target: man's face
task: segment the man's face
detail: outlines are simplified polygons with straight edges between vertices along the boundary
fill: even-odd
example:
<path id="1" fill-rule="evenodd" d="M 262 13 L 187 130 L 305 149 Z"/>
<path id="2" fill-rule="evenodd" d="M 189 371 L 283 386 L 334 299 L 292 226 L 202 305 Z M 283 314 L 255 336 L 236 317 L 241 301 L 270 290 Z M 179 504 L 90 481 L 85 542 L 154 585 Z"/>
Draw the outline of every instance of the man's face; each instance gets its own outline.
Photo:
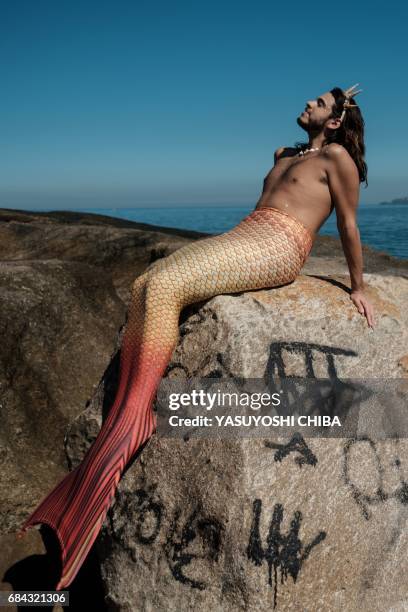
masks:
<path id="1" fill-rule="evenodd" d="M 307 101 L 305 109 L 297 118 L 297 124 L 308 132 L 311 130 L 315 131 L 318 130 L 323 130 L 326 124 L 330 124 L 329 117 L 332 111 L 333 106 L 335 103 L 335 98 L 329 91 L 317 97 L 316 99 Z"/>

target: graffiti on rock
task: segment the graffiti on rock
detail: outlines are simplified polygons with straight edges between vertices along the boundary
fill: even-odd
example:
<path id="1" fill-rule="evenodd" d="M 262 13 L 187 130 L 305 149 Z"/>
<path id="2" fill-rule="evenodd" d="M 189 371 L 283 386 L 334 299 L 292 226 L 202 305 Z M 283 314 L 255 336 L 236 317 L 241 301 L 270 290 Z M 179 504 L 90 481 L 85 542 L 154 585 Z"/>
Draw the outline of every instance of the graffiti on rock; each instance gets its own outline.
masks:
<path id="1" fill-rule="evenodd" d="M 376 444 L 373 440 L 366 436 L 358 437 L 347 441 L 343 449 L 343 478 L 345 483 L 349 488 L 353 497 L 360 509 L 365 519 L 369 520 L 372 515 L 371 507 L 385 502 L 391 499 L 395 499 L 404 505 L 408 505 L 408 484 L 403 477 L 401 459 L 396 455 L 392 463 L 388 468 L 395 470 L 398 480 L 398 486 L 391 490 L 387 490 L 385 482 L 387 475 L 386 465 L 382 459 Z M 362 457 L 374 467 L 375 479 L 369 484 L 371 491 L 367 487 L 367 483 L 358 482 L 358 471 L 354 476 L 352 473 L 353 463 L 353 457 L 361 463 Z"/>
<path id="2" fill-rule="evenodd" d="M 223 527 L 219 521 L 215 518 L 204 516 L 199 507 L 196 507 L 181 528 L 180 523 L 181 510 L 176 510 L 173 519 L 166 541 L 165 548 L 166 555 L 170 569 L 174 578 L 182 583 L 201 590 L 205 589 L 206 585 L 203 581 L 187 576 L 185 571 L 194 559 L 208 559 L 212 561 L 217 561 L 221 550 Z M 205 551 L 201 553 L 189 550 L 190 544 L 200 538 L 200 548 Z"/>
<path id="3" fill-rule="evenodd" d="M 142 489 L 138 489 L 135 493 L 137 500 L 137 510 L 138 510 L 135 528 L 135 534 L 137 541 L 143 544 L 150 544 L 155 541 L 159 533 L 161 526 L 164 509 L 162 503 L 153 499 L 152 495 Z"/>
<path id="4" fill-rule="evenodd" d="M 279 377 L 283 378 L 287 377 L 286 369 L 284 359 L 284 351 L 294 354 L 298 354 L 303 357 L 305 369 L 305 374 L 307 378 L 316 378 L 313 362 L 314 362 L 317 354 L 323 355 L 326 361 L 327 375 L 330 379 L 338 378 L 335 363 L 335 356 L 357 357 L 357 352 L 327 345 L 322 345 L 314 343 L 296 342 L 291 342 L 276 342 L 271 345 L 269 358 L 267 366 L 267 371 L 272 375 L 276 373 Z"/>
<path id="5" fill-rule="evenodd" d="M 274 459 L 276 462 L 280 462 L 291 453 L 296 453 L 295 462 L 300 468 L 306 464 L 313 466 L 316 466 L 318 461 L 316 456 L 308 446 L 303 437 L 299 432 L 296 432 L 287 444 L 280 444 L 268 440 L 264 442 L 265 447 L 273 449 L 277 449 L 274 455 Z"/>
<path id="6" fill-rule="evenodd" d="M 206 515 L 198 505 L 186 519 L 181 520 L 181 509 L 175 509 L 163 545 L 164 550 L 171 573 L 176 580 L 193 588 L 204 589 L 206 585 L 203 581 L 190 577 L 187 572 L 191 563 L 196 559 L 207 559 L 211 561 L 217 561 L 220 554 L 224 527 L 217 519 Z M 137 542 L 144 545 L 151 545 L 157 540 L 160 532 L 164 526 L 164 517 L 167 511 L 164 504 L 152 490 L 137 489 L 136 494 L 136 519 L 134 523 L 134 534 Z"/>
<path id="7" fill-rule="evenodd" d="M 295 512 L 291 521 L 289 532 L 285 535 L 281 531 L 281 526 L 284 510 L 282 504 L 275 504 L 269 529 L 266 539 L 266 547 L 262 546 L 260 531 L 260 521 L 262 509 L 262 502 L 259 498 L 253 501 L 253 517 L 247 551 L 247 557 L 256 565 L 261 566 L 264 560 L 268 566 L 268 581 L 270 586 L 274 588 L 274 607 L 277 606 L 278 570 L 280 570 L 282 584 L 290 575 L 295 583 L 303 564 L 310 554 L 313 548 L 325 539 L 327 533 L 321 530 L 309 544 L 304 545 L 299 536 L 300 527 L 303 517 L 300 511 Z"/>

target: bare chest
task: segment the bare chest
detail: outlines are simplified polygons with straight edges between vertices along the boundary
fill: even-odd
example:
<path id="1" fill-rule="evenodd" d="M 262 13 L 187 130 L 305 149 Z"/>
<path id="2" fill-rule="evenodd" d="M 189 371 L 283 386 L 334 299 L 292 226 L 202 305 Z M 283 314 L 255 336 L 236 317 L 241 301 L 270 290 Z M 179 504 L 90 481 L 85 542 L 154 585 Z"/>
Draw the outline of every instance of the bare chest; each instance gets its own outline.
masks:
<path id="1" fill-rule="evenodd" d="M 309 159 L 295 157 L 278 160 L 277 164 L 270 171 L 264 179 L 264 191 L 270 191 L 278 186 L 282 184 L 302 187 L 307 185 L 310 190 L 312 184 L 322 187 L 328 185 L 327 174 L 325 167 L 324 161 L 320 156 L 316 156 Z"/>

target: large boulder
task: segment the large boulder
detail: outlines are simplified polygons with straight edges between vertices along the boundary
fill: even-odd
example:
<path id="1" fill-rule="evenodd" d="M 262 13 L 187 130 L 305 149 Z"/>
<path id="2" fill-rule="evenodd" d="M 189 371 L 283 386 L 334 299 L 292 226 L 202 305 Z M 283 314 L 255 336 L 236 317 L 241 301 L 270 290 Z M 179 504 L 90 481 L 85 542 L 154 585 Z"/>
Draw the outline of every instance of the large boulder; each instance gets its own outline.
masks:
<path id="1" fill-rule="evenodd" d="M 151 263 L 200 234 L 150 226 L 105 216 L 70 212 L 41 213 L 0 209 L 0 304 L 2 341 L 0 347 L 0 488 L 1 492 L 0 511 L 0 572 L 6 582 L 10 584 L 9 574 L 18 572 L 19 559 L 42 552 L 44 548 L 37 530 L 30 530 L 22 541 L 16 541 L 14 534 L 31 511 L 71 467 L 64 449 L 65 435 L 69 423 L 84 410 L 111 358 L 117 332 L 124 320 L 132 280 Z M 13 584 L 23 590 L 29 584 L 23 579 Z"/>
<path id="2" fill-rule="evenodd" d="M 156 260 L 192 240 L 203 237 L 204 233 L 154 226 L 101 215 L 63 211 L 43 213 L 0 208 L 0 300 L 2 328 L 0 387 L 2 426 L 0 436 L 1 489 L 2 493 L 0 532 L 0 571 L 3 576 L 13 563 L 26 555 L 32 555 L 33 565 L 39 567 L 36 556 L 43 548 L 38 532 L 30 529 L 25 539 L 16 542 L 13 534 L 25 517 L 78 460 L 95 437 L 115 391 L 117 334 L 125 318 L 132 280 Z M 167 377 L 214 374 L 260 372 L 267 369 L 270 359 L 266 344 L 257 344 L 249 318 L 259 313 L 258 323 L 259 333 L 268 321 L 270 344 L 274 337 L 281 341 L 272 356 L 282 352 L 289 373 L 293 359 L 303 373 L 307 362 L 324 375 L 331 354 L 313 349 L 306 360 L 301 348 L 304 336 L 312 337 L 324 320 L 341 336 L 336 346 L 355 351 L 359 335 L 348 340 L 349 328 L 341 305 L 359 326 L 363 323 L 336 281 L 348 272 L 339 240 L 319 236 L 304 269 L 307 279 L 300 277 L 294 286 L 303 291 L 292 295 L 289 288 L 234 296 L 220 296 L 209 301 L 210 312 L 195 305 L 184 310 L 181 317 L 181 338 Z M 383 372 L 407 372 L 408 354 L 393 348 L 393 338 L 400 333 L 394 325 L 401 315 L 389 309 L 401 308 L 403 284 L 398 278 L 408 273 L 408 263 L 364 247 L 365 270 L 376 275 L 379 289 L 376 295 L 376 305 L 385 312 L 381 325 L 389 327 L 389 333 L 367 335 L 367 343 L 377 336 L 381 339 L 366 367 Z M 321 301 L 315 321 L 307 326 L 312 314 L 309 310 L 305 329 L 300 319 L 305 309 L 302 299 L 308 295 L 316 298 L 316 288 Z M 168 444 L 169 449 L 177 448 L 178 441 L 152 439 L 141 459 L 160 444 Z M 291 300 L 291 313 L 283 302 L 265 306 L 268 299 L 279 294 Z M 24 589 L 27 585 L 25 565 L 21 562 L 21 581 L 10 583 L 10 570 L 6 582 Z M 335 354 L 336 368 L 342 360 L 355 363 L 356 356 Z M 313 276 L 336 275 L 331 284 Z M 327 304 L 342 299 L 337 310 L 327 310 Z M 224 442 L 217 451 L 221 462 L 223 449 L 233 448 Z M 241 456 L 246 440 L 239 442 L 236 452 Z M 88 586 L 92 573 L 81 572 Z M 297 350 L 287 351 L 288 342 L 293 347 L 297 341 Z M 83 411 L 92 395 L 90 410 Z M 226 316 L 234 304 L 236 313 Z M 115 596 L 109 585 L 111 603 Z M 242 348 L 250 341 L 251 350 Z"/>
<path id="3" fill-rule="evenodd" d="M 114 349 L 116 333 L 125 320 L 126 307 L 132 280 L 151 263 L 187 242 L 195 233 L 166 230 L 105 216 L 71 212 L 39 213 L 24 211 L 0 209 L 0 303 L 2 342 L 0 349 L 0 406 L 2 427 L 0 433 L 1 492 L 0 534 L 17 529 L 29 511 L 70 467 L 64 448 L 64 437 L 68 425 L 83 409 L 99 382 Z"/>
<path id="4" fill-rule="evenodd" d="M 378 440 L 360 434 L 352 438 L 312 438 L 298 432 L 292 438 L 234 439 L 172 439 L 154 435 L 137 461 L 125 472 L 97 543 L 108 609 L 124 611 L 235 610 L 265 611 L 272 609 L 303 612 L 404 610 L 408 607 L 408 590 L 406 584 L 408 534 L 404 526 L 408 515 L 408 449 L 406 440 Z M 372 332 L 349 298 L 347 276 L 302 276 L 286 287 L 218 296 L 185 309 L 180 328 L 180 340 L 163 380 L 197 377 L 223 378 L 238 377 L 263 379 L 276 371 L 283 378 L 293 376 L 336 379 L 407 378 L 407 316 L 408 280 L 403 277 L 368 274 L 369 293 L 377 313 L 377 326 Z M 72 465 L 78 464 L 101 423 L 101 407 L 107 385 L 114 396 L 117 372 L 113 361 L 88 409 L 71 424 L 67 447 Z"/>

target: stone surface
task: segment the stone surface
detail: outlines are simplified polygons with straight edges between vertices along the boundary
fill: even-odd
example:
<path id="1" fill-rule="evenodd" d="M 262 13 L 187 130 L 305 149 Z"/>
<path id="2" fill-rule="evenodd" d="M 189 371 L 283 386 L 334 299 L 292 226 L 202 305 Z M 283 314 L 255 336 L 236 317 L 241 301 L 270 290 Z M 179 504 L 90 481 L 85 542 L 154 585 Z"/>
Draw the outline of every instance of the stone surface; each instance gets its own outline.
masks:
<path id="1" fill-rule="evenodd" d="M 46 213 L 0 209 L 0 298 L 2 334 L 0 388 L 2 429 L 0 435 L 1 488 L 0 545 L 7 554 L 0 556 L 1 575 L 13 574 L 14 564 L 24 554 L 43 552 L 37 530 L 31 530 L 24 541 L 12 545 L 13 531 L 71 465 L 75 465 L 95 437 L 115 391 L 117 333 L 123 323 L 132 280 L 158 258 L 205 234 L 130 222 L 106 216 L 62 211 Z M 257 441 L 223 442 L 179 442 L 154 438 L 122 481 L 117 503 L 108 521 L 101 551 L 111 609 L 126 609 L 126 592 L 132 610 L 188 609 L 191 602 L 220 609 L 240 609 L 244 605 L 272 605 L 274 586 L 267 586 L 266 560 L 259 566 L 240 556 L 247 543 L 255 499 L 262 499 L 262 545 L 276 503 L 284 503 L 284 533 L 297 507 L 296 499 L 318 499 L 318 494 L 307 489 L 306 468 L 323 481 L 330 464 L 334 472 L 341 454 L 336 444 L 331 455 L 324 451 L 315 468 L 306 466 L 293 473 L 274 462 L 274 451 Z M 280 351 L 284 355 L 286 372 L 306 372 L 311 363 L 317 376 L 327 373 L 328 352 L 312 349 L 313 360 L 307 364 L 302 347 L 305 342 L 339 347 L 355 353 L 334 357 L 338 376 L 384 372 L 386 376 L 407 376 L 405 300 L 408 263 L 364 247 L 365 270 L 382 317 L 378 331 L 369 332 L 341 286 L 349 278 L 340 242 L 330 237 L 318 237 L 303 273 L 292 287 L 214 298 L 206 304 L 187 307 L 181 315 L 181 340 L 168 371 L 168 377 L 263 373 Z M 323 590 L 310 578 L 328 554 L 324 548 L 331 539 L 327 536 L 313 548 L 300 569 L 296 584 L 289 574 L 277 591 L 277 604 L 315 610 L 300 593 L 298 584 L 317 597 Z M 371 503 L 369 520 L 350 505 L 344 506 L 357 525 L 385 524 L 385 510 L 390 514 L 385 551 L 394 551 L 397 560 L 402 542 L 399 529 L 402 524 L 403 494 Z M 389 579 L 384 550 L 379 563 L 367 570 L 366 591 L 353 590 L 353 602 L 368 602 L 382 591 L 377 585 Z M 316 512 L 324 526 L 305 520 L 311 513 L 311 506 L 302 507 L 301 540 L 306 544 L 328 526 L 322 503 Z M 219 523 L 199 523 L 199 533 L 189 542 L 188 523 L 196 499 Z M 140 532 L 120 535 L 126 511 L 126 494 L 132 497 L 128 524 Z M 403 609 L 405 593 L 392 586 L 394 610 Z M 150 544 L 149 528 L 155 530 L 155 512 L 162 512 L 159 533 Z M 349 500 L 353 493 L 336 475 L 338 491 Z M 183 581 L 183 574 L 206 583 L 204 590 Z M 389 490 L 398 490 L 398 473 L 390 470 L 386 478 L 394 478 Z M 201 561 L 194 557 L 187 563 L 192 545 L 204 556 Z M 292 343 L 297 350 L 288 350 L 282 344 L 270 353 L 272 343 Z M 145 593 L 138 576 L 140 571 L 149 587 Z M 366 532 L 358 529 L 353 541 L 358 543 Z M 288 498 L 277 495 L 283 482 Z M 336 601 L 344 601 L 341 584 Z M 243 503 L 237 523 L 236 514 L 240 499 Z M 338 561 L 347 569 L 347 554 Z M 373 453 L 369 448 L 367 461 L 373 463 Z M 237 538 L 228 525 L 237 525 Z M 180 510 L 179 524 L 172 520 Z M 329 486 L 325 500 L 333 493 Z M 82 411 L 91 397 L 89 409 Z M 383 463 L 389 471 L 386 454 Z M 24 589 L 25 581 L 15 583 Z M 190 519 L 197 526 L 197 516 Z"/>
<path id="2" fill-rule="evenodd" d="M 22 591 L 28 583 L 20 580 L 22 564 L 31 569 L 31 559 L 37 555 L 41 560 L 44 550 L 37 530 L 29 530 L 22 542 L 15 540 L 14 533 L 32 510 L 70 468 L 64 446 L 67 427 L 74 417 L 83 411 L 111 358 L 117 332 L 124 321 L 132 280 L 156 260 L 201 234 L 194 232 L 174 230 L 130 222 L 106 216 L 71 212 L 36 213 L 27 211 L 0 209 L 0 321 L 2 340 L 0 347 L 0 492 L 0 546 L 4 554 L 0 555 L 0 575 L 17 577 L 14 583 Z M 10 589 L 11 583 L 5 582 L 0 588 Z M 30 553 L 26 560 L 21 561 L 22 555 Z"/>
<path id="3" fill-rule="evenodd" d="M 100 274 L 110 278 L 119 296 L 127 302 L 131 283 L 151 262 L 170 253 L 177 248 L 193 239 L 207 235 L 199 232 L 164 228 L 147 224 L 133 222 L 102 215 L 64 211 L 41 213 L 0 209 L 0 260 L 33 260 L 54 259 L 84 263 L 95 266 Z"/>
<path id="4" fill-rule="evenodd" d="M 153 436 L 138 460 L 131 465 L 120 482 L 115 503 L 108 514 L 98 545 L 108 609 L 125 611 L 238 610 L 330 611 L 383 611 L 408 606 L 408 594 L 404 576 L 407 570 L 408 458 L 407 440 L 343 439 L 319 439 L 303 436 L 287 448 L 290 438 L 224 440 L 204 439 L 174 440 Z M 166 377 L 264 377 L 280 367 L 280 375 L 350 378 L 380 377 L 401 378 L 407 376 L 401 362 L 406 354 L 408 279 L 371 274 L 367 278 L 378 321 L 374 333 L 356 311 L 347 292 L 347 278 L 337 275 L 329 279 L 301 276 L 287 287 L 214 297 L 203 304 L 189 306 L 181 326 L 180 342 L 167 369 Z M 74 466 L 85 453 L 84 432 L 97 432 L 101 422 L 99 406 L 104 395 L 101 388 L 86 412 L 72 424 L 68 449 Z M 115 366 L 105 375 L 114 390 Z M 289 452 L 280 454 L 278 444 Z"/>

